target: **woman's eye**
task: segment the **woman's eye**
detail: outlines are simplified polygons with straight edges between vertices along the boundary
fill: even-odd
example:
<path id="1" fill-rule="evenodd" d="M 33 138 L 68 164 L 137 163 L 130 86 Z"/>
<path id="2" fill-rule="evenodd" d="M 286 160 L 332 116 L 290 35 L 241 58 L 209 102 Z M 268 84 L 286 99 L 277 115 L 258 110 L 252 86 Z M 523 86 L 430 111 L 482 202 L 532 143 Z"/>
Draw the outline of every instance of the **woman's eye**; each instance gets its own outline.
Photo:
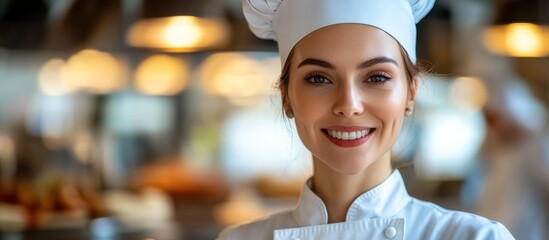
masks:
<path id="1" fill-rule="evenodd" d="M 327 78 L 321 75 L 311 75 L 311 76 L 304 77 L 306 81 L 312 84 L 317 84 L 330 83 L 331 81 Z"/>
<path id="2" fill-rule="evenodd" d="M 370 76 L 367 80 L 367 82 L 376 83 L 384 83 L 386 81 L 391 79 L 391 77 L 386 74 L 381 73 Z"/>

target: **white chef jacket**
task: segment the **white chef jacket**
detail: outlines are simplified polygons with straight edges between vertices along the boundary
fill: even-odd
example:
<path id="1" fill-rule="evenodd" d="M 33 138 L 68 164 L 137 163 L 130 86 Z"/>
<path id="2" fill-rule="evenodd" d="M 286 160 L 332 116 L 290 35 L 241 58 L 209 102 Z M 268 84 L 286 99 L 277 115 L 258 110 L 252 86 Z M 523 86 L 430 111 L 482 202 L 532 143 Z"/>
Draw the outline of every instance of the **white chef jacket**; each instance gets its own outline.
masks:
<path id="1" fill-rule="evenodd" d="M 420 240 L 433 239 L 454 239 L 458 240 L 483 239 L 514 239 L 507 229 L 501 224 L 473 214 L 462 212 L 446 210 L 434 204 L 422 201 L 409 196 L 398 169 L 392 173 L 383 183 L 359 196 L 352 204 L 347 213 L 345 222 L 328 224 L 328 216 L 326 208 L 323 202 L 311 189 L 311 180 L 306 182 L 297 205 L 294 209 L 282 212 L 257 221 L 227 228 L 219 235 L 218 240 L 261 240 L 266 239 L 283 240 L 304 240 L 308 239 L 321 240 L 366 239 L 416 239 Z"/>

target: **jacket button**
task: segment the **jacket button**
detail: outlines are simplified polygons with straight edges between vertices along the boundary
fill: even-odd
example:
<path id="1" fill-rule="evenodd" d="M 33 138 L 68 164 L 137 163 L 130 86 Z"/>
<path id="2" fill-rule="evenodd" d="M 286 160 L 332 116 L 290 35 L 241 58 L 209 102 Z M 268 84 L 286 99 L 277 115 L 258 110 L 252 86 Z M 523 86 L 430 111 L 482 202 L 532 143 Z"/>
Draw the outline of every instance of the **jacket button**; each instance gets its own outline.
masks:
<path id="1" fill-rule="evenodd" d="M 397 234 L 397 232 L 396 228 L 393 227 L 389 227 L 385 229 L 384 233 L 386 237 L 390 239 L 394 238 Z"/>

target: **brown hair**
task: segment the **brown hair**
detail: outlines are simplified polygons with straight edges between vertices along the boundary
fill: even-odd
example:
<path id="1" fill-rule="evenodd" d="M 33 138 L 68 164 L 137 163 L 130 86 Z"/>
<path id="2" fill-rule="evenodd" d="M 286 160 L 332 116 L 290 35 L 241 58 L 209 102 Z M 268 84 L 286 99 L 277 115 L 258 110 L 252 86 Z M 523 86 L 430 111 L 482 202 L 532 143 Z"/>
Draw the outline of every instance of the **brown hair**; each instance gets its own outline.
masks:
<path id="1" fill-rule="evenodd" d="M 276 87 L 280 90 L 281 94 L 282 102 L 282 109 L 284 114 L 286 114 L 286 111 L 290 109 L 288 95 L 288 90 L 290 75 L 290 71 L 291 65 L 290 63 L 293 56 L 293 48 L 290 52 L 284 65 L 279 79 L 276 85 Z M 408 82 L 408 86 L 412 85 L 415 78 L 421 71 L 420 67 L 412 62 L 408 54 L 403 47 L 399 43 L 401 53 L 405 67 Z"/>

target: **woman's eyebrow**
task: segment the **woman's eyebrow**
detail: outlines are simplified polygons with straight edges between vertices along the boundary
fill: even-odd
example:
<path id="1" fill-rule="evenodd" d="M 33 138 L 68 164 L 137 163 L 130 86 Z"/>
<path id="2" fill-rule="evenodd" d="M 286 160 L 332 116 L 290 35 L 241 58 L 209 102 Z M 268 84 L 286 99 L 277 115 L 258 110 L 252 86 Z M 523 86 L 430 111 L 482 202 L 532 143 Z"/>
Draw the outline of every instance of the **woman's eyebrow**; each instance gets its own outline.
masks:
<path id="1" fill-rule="evenodd" d="M 398 68 L 398 64 L 397 61 L 391 58 L 387 57 L 377 57 L 368 60 L 358 65 L 359 70 L 360 69 L 367 68 L 373 66 L 377 64 L 386 63 L 391 63 L 397 66 Z M 297 68 L 299 68 L 306 65 L 314 65 L 333 70 L 337 69 L 336 68 L 336 67 L 330 63 L 324 60 L 317 59 L 311 58 L 307 58 L 300 63 Z"/>
<path id="2" fill-rule="evenodd" d="M 361 63 L 358 66 L 359 69 L 367 68 L 377 64 L 386 63 L 391 63 L 397 66 L 398 68 L 398 63 L 394 59 L 387 57 L 376 57 Z"/>
<path id="3" fill-rule="evenodd" d="M 325 68 L 333 70 L 335 69 L 335 66 L 328 62 L 323 60 L 311 58 L 307 58 L 300 63 L 297 68 L 299 68 L 306 65 L 316 65 Z"/>

